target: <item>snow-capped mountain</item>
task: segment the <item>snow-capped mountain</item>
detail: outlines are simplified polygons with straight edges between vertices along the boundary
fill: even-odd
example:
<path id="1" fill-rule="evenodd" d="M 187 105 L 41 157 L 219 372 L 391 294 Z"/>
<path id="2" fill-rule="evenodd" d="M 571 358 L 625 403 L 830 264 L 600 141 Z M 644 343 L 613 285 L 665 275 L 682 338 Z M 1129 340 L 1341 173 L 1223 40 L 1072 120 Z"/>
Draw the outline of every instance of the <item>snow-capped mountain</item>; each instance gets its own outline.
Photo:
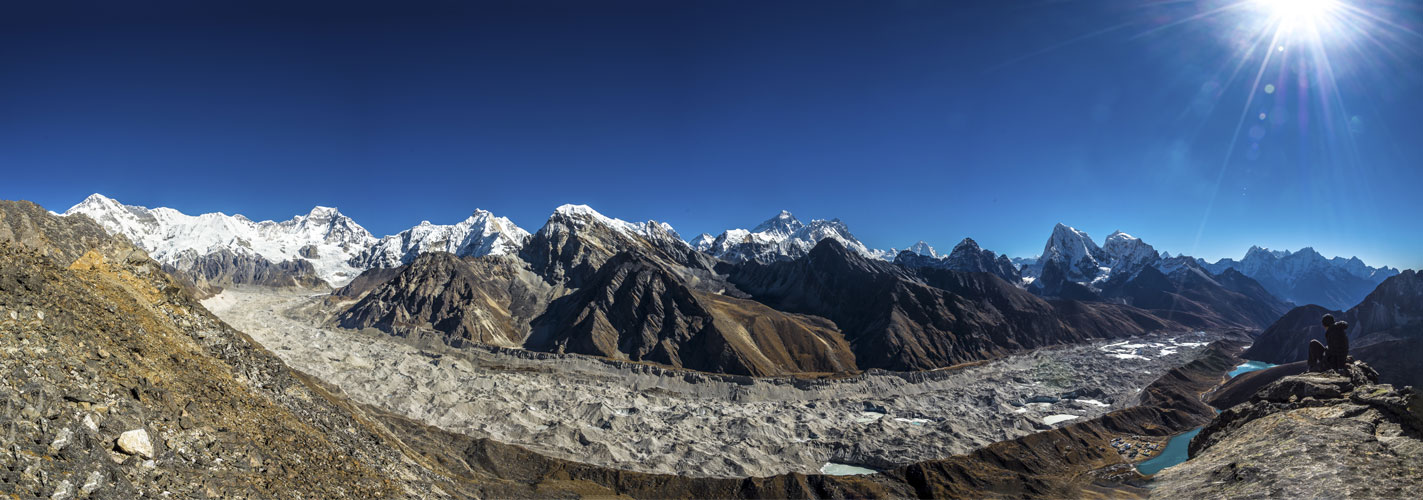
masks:
<path id="1" fill-rule="evenodd" d="M 1035 261 L 1028 259 L 1018 259 L 1013 262 L 1027 264 L 1025 275 L 1035 278 L 1040 275 L 1044 266 L 1052 262 L 1067 280 L 1086 285 L 1098 283 L 1119 274 L 1139 272 L 1143 268 L 1154 266 L 1162 260 L 1162 256 L 1152 246 L 1125 232 L 1117 231 L 1108 236 L 1102 246 L 1098 246 L 1087 233 L 1060 223 L 1055 226 L 1040 258 Z"/>
<path id="2" fill-rule="evenodd" d="M 457 256 L 516 255 L 532 235 L 506 218 L 494 216 L 490 211 L 477 210 L 464 221 L 451 225 L 436 225 L 424 220 L 418 225 L 394 235 L 383 237 L 369 249 L 357 256 L 353 263 L 360 268 L 382 267 L 387 268 L 408 264 L 422 253 L 439 251 L 452 253 Z"/>
<path id="3" fill-rule="evenodd" d="M 1356 257 L 1346 259 L 1341 257 L 1325 258 L 1312 248 L 1307 247 L 1297 251 L 1275 250 L 1253 246 L 1240 261 L 1227 258 L 1210 264 L 1200 259 L 1201 266 L 1215 273 L 1232 268 L 1258 281 L 1278 297 L 1301 305 L 1316 304 L 1335 310 L 1344 310 L 1356 304 L 1387 278 L 1399 274 L 1397 269 L 1386 267 L 1376 268 L 1368 266 Z"/>
<path id="4" fill-rule="evenodd" d="M 1046 266 L 1055 266 L 1066 280 L 1081 283 L 1087 283 L 1106 278 L 1111 268 L 1105 268 L 1109 258 L 1087 233 L 1059 223 L 1054 228 L 1034 269 L 1027 274 L 1036 278 Z"/>
<path id="5" fill-rule="evenodd" d="M 1018 269 L 1008 257 L 983 249 L 972 238 L 965 238 L 946 256 L 934 258 L 932 248 L 929 249 L 929 256 L 912 250 L 901 251 L 896 257 L 894 262 L 902 267 L 915 268 L 936 268 L 967 272 L 985 272 L 993 274 L 1017 286 L 1023 281 Z"/>
<path id="6" fill-rule="evenodd" d="M 640 253 L 640 257 L 681 269 L 709 271 L 714 261 L 685 242 L 669 224 L 653 221 L 634 223 L 606 216 L 585 205 L 564 205 L 557 208 L 544 225 L 533 235 L 519 252 L 519 256 L 531 265 L 534 271 L 544 276 L 550 283 L 566 285 L 575 288 L 583 286 L 602 265 L 619 253 L 627 251 Z"/>
<path id="7" fill-rule="evenodd" d="M 705 234 L 691 242 L 694 248 L 723 260 L 734 262 L 754 261 L 764 263 L 794 259 L 807 254 L 821 240 L 830 238 L 840 242 L 847 248 L 862 255 L 882 260 L 888 260 L 894 256 L 887 251 L 870 249 L 852 235 L 845 224 L 838 219 L 824 220 L 814 220 L 804 224 L 787 211 L 781 211 L 778 215 L 760 224 L 751 230 L 739 229 L 728 230 L 708 241 Z"/>
<path id="8" fill-rule="evenodd" d="M 112 233 L 122 234 L 149 253 L 155 260 L 198 278 L 211 278 L 213 273 L 261 274 L 261 270 L 230 269 L 235 262 L 243 266 L 308 262 L 314 275 L 334 287 L 348 282 L 363 270 L 350 264 L 351 260 L 376 242 L 375 238 L 361 226 L 334 208 L 317 206 L 305 215 L 299 215 L 285 221 L 253 221 L 241 215 L 210 213 L 192 216 L 170 208 L 148 208 L 124 204 L 99 194 L 94 194 L 66 211 L 64 215 L 85 214 Z"/>
<path id="9" fill-rule="evenodd" d="M 924 241 L 921 240 L 905 249 L 918 255 L 933 258 L 938 258 L 939 256 L 934 248 Z"/>
<path id="10" fill-rule="evenodd" d="M 1111 274 L 1124 273 L 1135 273 L 1144 268 L 1157 264 L 1162 258 L 1152 246 L 1135 237 L 1121 231 L 1117 231 L 1108 236 L 1101 249 L 1108 259 L 1103 265 L 1111 270 Z"/>

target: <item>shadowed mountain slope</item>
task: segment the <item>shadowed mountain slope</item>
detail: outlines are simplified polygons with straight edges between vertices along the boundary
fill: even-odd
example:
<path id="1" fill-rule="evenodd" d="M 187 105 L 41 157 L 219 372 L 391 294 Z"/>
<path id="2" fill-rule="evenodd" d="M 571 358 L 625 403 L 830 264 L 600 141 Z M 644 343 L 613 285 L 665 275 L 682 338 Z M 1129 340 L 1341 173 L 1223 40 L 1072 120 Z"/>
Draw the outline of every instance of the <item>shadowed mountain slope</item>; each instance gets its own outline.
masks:
<path id="1" fill-rule="evenodd" d="M 929 269 L 934 287 L 894 264 L 867 259 L 847 250 L 835 240 L 823 240 L 806 257 L 793 261 L 768 264 L 748 263 L 731 270 L 730 281 L 759 301 L 777 309 L 823 316 L 835 321 L 850 342 L 860 367 L 902 370 L 930 369 L 1000 356 L 1011 351 L 1105 336 L 1127 336 L 1177 326 L 1121 306 L 1106 304 L 1089 306 L 1071 305 L 1064 321 L 1057 307 L 986 273 L 962 273 L 940 269 Z M 1125 312 L 1109 319 L 1107 313 Z"/>
<path id="2" fill-rule="evenodd" d="M 534 332 L 525 346 L 532 350 L 582 353 L 622 359 L 651 361 L 667 365 L 707 371 L 763 376 L 793 373 L 850 371 L 855 368 L 854 357 L 844 339 L 830 322 L 821 318 L 779 312 L 755 302 L 690 289 L 669 269 L 638 252 L 623 252 L 610 259 L 580 290 L 556 300 L 535 323 Z"/>

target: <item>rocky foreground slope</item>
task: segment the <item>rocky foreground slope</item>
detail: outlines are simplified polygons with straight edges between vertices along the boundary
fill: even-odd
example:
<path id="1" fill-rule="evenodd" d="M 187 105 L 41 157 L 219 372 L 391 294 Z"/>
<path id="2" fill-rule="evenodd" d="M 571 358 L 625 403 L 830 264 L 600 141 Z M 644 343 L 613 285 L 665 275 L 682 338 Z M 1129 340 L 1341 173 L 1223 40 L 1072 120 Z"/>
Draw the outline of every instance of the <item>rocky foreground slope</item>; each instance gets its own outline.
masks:
<path id="1" fill-rule="evenodd" d="M 436 477 L 414 466 L 378 428 L 349 410 L 348 404 L 308 383 L 248 339 L 211 316 L 155 262 L 125 241 L 109 238 L 100 227 L 87 219 L 54 217 L 28 202 L 0 202 L 0 375 L 0 491 L 27 498 L 247 497 L 357 498 L 430 495 Z"/>
<path id="2" fill-rule="evenodd" d="M 1378 375 L 1366 364 L 1355 362 L 1347 373 L 1308 373 L 1285 377 L 1261 389 L 1250 401 L 1228 409 L 1213 420 L 1190 442 L 1190 460 L 1161 472 L 1154 479 L 1153 495 L 1165 498 L 1403 498 L 1414 497 L 1423 485 L 1423 399 L 1411 388 L 1400 388 L 1378 383 Z"/>

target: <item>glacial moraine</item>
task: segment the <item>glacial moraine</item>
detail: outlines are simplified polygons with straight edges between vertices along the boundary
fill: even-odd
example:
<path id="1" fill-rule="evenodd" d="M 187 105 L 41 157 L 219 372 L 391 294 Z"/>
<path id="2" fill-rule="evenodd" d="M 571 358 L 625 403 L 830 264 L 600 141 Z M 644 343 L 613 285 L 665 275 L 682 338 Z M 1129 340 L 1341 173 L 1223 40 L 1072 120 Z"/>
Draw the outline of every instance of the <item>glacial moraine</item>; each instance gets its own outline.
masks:
<path id="1" fill-rule="evenodd" d="M 207 300 L 203 304 L 294 367 L 337 386 L 354 399 L 455 432 L 516 444 L 556 457 L 628 470 L 710 477 L 764 476 L 789 472 L 817 474 L 828 462 L 877 470 L 964 453 L 994 443 L 1085 420 L 1136 404 L 1140 391 L 1167 370 L 1192 360 L 1216 334 L 1185 333 L 1044 349 L 956 369 L 911 374 L 876 371 L 835 380 L 751 379 L 609 362 L 596 358 L 418 345 L 371 330 L 357 331 L 325 327 L 331 312 L 324 296 L 238 287 Z M 1062 422 L 1044 423 L 1052 415 Z"/>

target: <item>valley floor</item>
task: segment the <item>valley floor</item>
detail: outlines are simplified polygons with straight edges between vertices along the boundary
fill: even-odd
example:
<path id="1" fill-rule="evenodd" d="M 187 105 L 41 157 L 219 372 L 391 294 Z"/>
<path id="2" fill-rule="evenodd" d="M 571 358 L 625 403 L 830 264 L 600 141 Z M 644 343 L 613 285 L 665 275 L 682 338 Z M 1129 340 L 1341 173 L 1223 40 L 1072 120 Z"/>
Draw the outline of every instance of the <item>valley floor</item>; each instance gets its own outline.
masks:
<path id="1" fill-rule="evenodd" d="M 1044 349 L 959 369 L 917 374 L 874 372 L 838 380 L 801 381 L 723 377 L 689 372 L 634 369 L 576 355 L 533 360 L 486 350 L 420 346 L 381 333 L 330 328 L 324 320 L 331 312 L 324 296 L 253 288 L 228 290 L 203 302 L 208 309 L 282 358 L 287 364 L 336 386 L 356 401 L 376 406 L 456 432 L 519 445 L 556 457 L 628 470 L 714 477 L 764 476 L 788 472 L 817 473 L 829 462 L 879 468 L 946 457 L 1133 405 L 1140 390 L 1168 370 L 1194 359 L 1215 334 L 1189 333 Z"/>

